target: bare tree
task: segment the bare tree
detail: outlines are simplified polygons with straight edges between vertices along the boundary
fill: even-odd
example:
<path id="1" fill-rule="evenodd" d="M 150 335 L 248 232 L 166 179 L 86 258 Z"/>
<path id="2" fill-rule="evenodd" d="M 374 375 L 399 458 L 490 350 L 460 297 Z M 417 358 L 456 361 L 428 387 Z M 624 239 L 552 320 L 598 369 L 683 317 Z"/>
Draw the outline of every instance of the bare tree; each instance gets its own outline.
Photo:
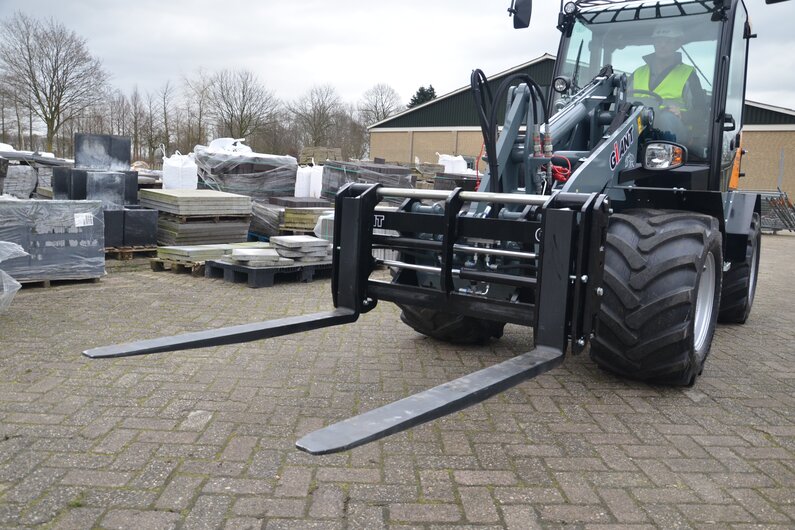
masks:
<path id="1" fill-rule="evenodd" d="M 387 84 L 379 83 L 367 90 L 364 94 L 358 105 L 358 109 L 360 117 L 364 124 L 368 126 L 379 122 L 388 118 L 404 109 L 404 106 L 397 91 Z"/>
<path id="2" fill-rule="evenodd" d="M 130 97 L 131 127 L 133 154 L 133 159 L 136 160 L 140 158 L 141 154 L 141 148 L 143 132 L 143 124 L 146 116 L 144 104 L 140 93 L 136 85 Z"/>
<path id="3" fill-rule="evenodd" d="M 193 77 L 184 79 L 184 95 L 186 112 L 189 117 L 187 125 L 187 141 L 189 146 L 193 146 L 206 143 L 208 137 L 207 116 L 211 93 L 211 77 L 200 68 Z"/>
<path id="4" fill-rule="evenodd" d="M 174 87 L 169 79 L 158 92 L 161 106 L 161 117 L 163 142 L 165 149 L 164 157 L 171 151 L 171 137 L 170 120 L 173 110 Z"/>
<path id="5" fill-rule="evenodd" d="M 365 156 L 368 146 L 368 138 L 366 126 L 357 112 L 354 105 L 342 105 L 336 113 L 334 117 L 334 126 L 332 131 L 331 142 L 335 147 L 341 147 L 343 159 L 352 158 L 360 159 Z"/>
<path id="6" fill-rule="evenodd" d="M 215 121 L 216 133 L 224 135 L 228 135 L 235 138 L 243 138 L 262 131 L 275 121 L 275 114 L 280 105 L 275 96 L 262 85 L 255 74 L 247 70 L 223 70 L 212 76 L 209 94 L 210 111 Z"/>
<path id="7" fill-rule="evenodd" d="M 32 109 L 46 127 L 46 150 L 52 150 L 54 137 L 63 123 L 103 98 L 108 77 L 99 60 L 92 57 L 88 50 L 84 39 L 52 18 L 42 23 L 18 11 L 10 19 L 3 22 L 0 40 L 0 67 L 20 94 L 30 95 Z"/>
<path id="8" fill-rule="evenodd" d="M 304 130 L 304 145 L 313 146 L 328 146 L 335 123 L 335 118 L 342 107 L 342 100 L 332 85 L 319 85 L 311 88 L 310 91 L 300 97 L 294 102 L 288 105 L 298 125 Z"/>

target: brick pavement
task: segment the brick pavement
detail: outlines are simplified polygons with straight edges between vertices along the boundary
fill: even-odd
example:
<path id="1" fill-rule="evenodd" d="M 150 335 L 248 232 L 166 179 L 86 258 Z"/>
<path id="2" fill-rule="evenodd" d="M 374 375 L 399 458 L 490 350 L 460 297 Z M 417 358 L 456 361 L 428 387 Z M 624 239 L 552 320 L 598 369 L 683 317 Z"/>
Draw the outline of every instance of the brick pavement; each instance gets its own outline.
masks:
<path id="1" fill-rule="evenodd" d="M 532 343 L 527 330 L 509 325 L 504 339 L 486 346 L 457 348 L 424 338 L 399 323 L 395 307 L 385 303 L 353 325 L 262 342 L 128 359 L 92 361 L 78 355 L 86 347 L 329 309 L 328 282 L 284 284 L 260 290 L 182 275 L 145 271 L 112 273 L 99 283 L 22 289 L 8 314 L 0 316 L 0 528 L 266 528 L 369 529 L 388 528 L 792 528 L 795 524 L 795 378 L 792 264 L 795 260 L 795 237 L 765 237 L 757 304 L 747 326 L 720 327 L 703 377 L 692 389 L 669 389 L 621 380 L 597 369 L 587 357 L 569 358 L 563 367 L 453 416 L 340 455 L 313 457 L 293 449 L 294 440 L 311 430 L 526 351 Z"/>

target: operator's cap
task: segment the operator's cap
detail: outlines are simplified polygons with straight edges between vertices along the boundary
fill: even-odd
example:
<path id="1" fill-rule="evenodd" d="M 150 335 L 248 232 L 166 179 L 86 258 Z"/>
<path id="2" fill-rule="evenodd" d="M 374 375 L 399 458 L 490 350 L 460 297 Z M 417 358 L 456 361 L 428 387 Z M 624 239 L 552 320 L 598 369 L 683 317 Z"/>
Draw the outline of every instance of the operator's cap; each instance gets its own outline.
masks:
<path id="1" fill-rule="evenodd" d="M 680 28 L 667 26 L 659 26 L 654 29 L 652 35 L 652 39 L 661 38 L 666 38 L 680 40 L 684 37 L 684 32 Z"/>

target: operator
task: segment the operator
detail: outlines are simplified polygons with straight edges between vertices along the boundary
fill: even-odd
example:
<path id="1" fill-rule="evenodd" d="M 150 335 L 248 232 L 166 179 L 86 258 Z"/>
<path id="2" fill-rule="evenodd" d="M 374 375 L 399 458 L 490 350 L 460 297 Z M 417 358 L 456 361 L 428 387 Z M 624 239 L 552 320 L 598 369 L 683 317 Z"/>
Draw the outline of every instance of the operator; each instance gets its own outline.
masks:
<path id="1" fill-rule="evenodd" d="M 682 54 L 676 51 L 684 44 L 684 34 L 681 29 L 674 27 L 656 27 L 651 38 L 655 52 L 643 57 L 646 64 L 635 70 L 630 81 L 630 96 L 634 97 L 633 91 L 637 91 L 637 98 L 648 99 L 648 91 L 657 94 L 662 100 L 662 104 L 655 102 L 663 110 L 667 110 L 680 119 L 690 131 L 697 125 L 698 115 L 703 115 L 707 100 L 706 95 L 699 81 L 695 68 L 682 62 Z M 693 113 L 692 120 L 688 120 L 688 112 L 691 108 L 699 111 Z"/>

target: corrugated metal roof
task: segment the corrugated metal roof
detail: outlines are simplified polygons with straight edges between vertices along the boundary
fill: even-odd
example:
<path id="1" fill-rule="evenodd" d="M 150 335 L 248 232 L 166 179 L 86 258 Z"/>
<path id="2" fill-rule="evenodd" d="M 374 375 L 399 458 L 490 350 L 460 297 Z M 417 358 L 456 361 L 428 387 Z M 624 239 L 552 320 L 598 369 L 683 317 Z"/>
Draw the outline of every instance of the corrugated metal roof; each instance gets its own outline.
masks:
<path id="1" fill-rule="evenodd" d="M 795 125 L 795 111 L 790 109 L 782 108 L 746 100 L 744 119 L 744 125 Z"/>
<path id="2" fill-rule="evenodd" d="M 470 91 L 470 87 L 466 86 L 370 126 L 369 130 L 444 127 L 478 127 L 479 123 L 474 100 Z M 488 81 L 494 93 L 503 78 L 516 73 L 525 73 L 534 79 L 546 91 L 551 83 L 554 72 L 554 56 L 546 54 L 538 58 L 493 76 Z M 746 100 L 745 113 L 745 125 L 795 125 L 795 110 L 788 109 Z M 504 108 L 504 102 L 500 105 Z"/>
<path id="3" fill-rule="evenodd" d="M 435 127 L 456 127 L 479 126 L 475 103 L 468 86 L 439 97 L 429 102 L 372 125 L 368 129 Z M 541 88 L 546 92 L 553 76 L 555 57 L 547 54 L 536 59 L 490 77 L 489 82 L 492 92 L 496 92 L 500 82 L 507 76 L 517 73 L 525 73 L 537 81 Z"/>

